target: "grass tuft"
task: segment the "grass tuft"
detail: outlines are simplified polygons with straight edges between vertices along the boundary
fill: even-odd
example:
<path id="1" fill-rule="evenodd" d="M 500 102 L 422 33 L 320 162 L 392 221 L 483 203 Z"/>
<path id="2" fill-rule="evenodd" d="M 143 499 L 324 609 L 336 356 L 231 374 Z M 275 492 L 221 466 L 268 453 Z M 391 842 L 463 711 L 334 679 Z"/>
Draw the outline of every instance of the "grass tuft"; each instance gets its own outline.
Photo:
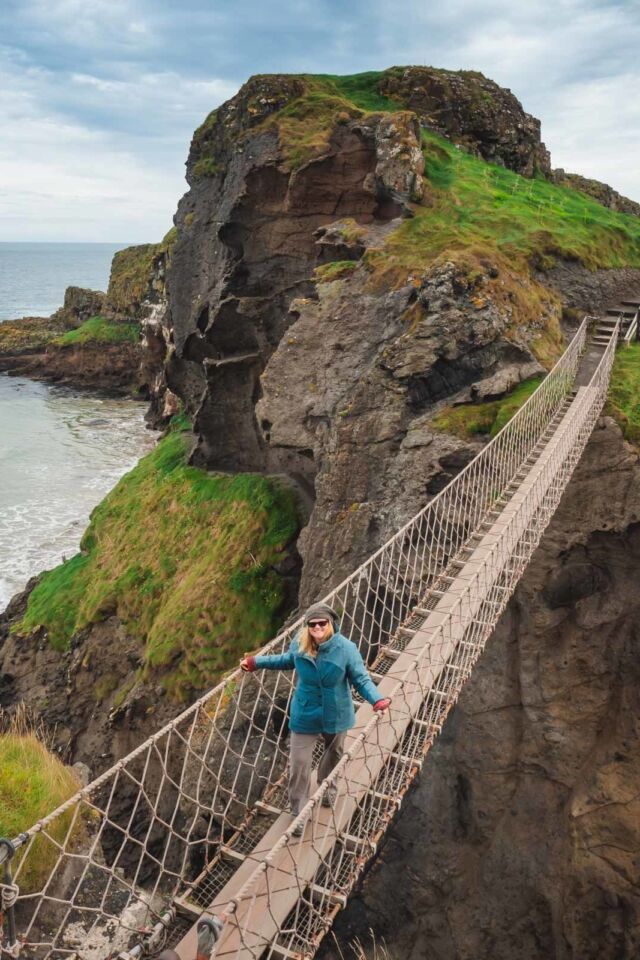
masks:
<path id="1" fill-rule="evenodd" d="M 197 177 L 214 177 L 220 174 L 224 171 L 224 167 L 212 158 L 208 157 L 204 157 L 197 161 L 193 168 L 193 174 Z"/>
<path id="2" fill-rule="evenodd" d="M 140 338 L 140 325 L 136 323 L 120 323 L 98 315 L 90 318 L 76 328 L 68 331 L 55 339 L 54 344 L 61 347 L 74 346 L 91 343 L 99 343 L 108 344 L 129 342 L 138 343 Z"/>
<path id="3" fill-rule="evenodd" d="M 464 439 L 479 435 L 493 437 L 504 427 L 542 382 L 542 377 L 535 377 L 520 384 L 501 399 L 477 404 L 465 404 L 446 408 L 431 421 L 431 426 L 437 430 L 453 434 Z"/>
<path id="4" fill-rule="evenodd" d="M 616 354 L 610 383 L 606 413 L 614 417 L 621 427 L 625 438 L 640 449 L 640 343 L 634 343 L 627 346 L 621 347 Z"/>
<path id="5" fill-rule="evenodd" d="M 66 649 L 75 633 L 104 617 L 115 613 L 144 648 L 145 675 L 156 673 L 176 700 L 215 682 L 237 662 L 239 654 L 268 640 L 278 625 L 287 587 L 276 567 L 300 527 L 294 495 L 261 475 L 213 475 L 185 464 L 190 435 L 178 425 L 127 475 L 95 510 L 81 544 L 81 553 L 44 575 L 30 595 L 25 616 L 16 631 L 24 633 L 44 627 L 54 648 Z"/>
<path id="6" fill-rule="evenodd" d="M 18 721 L 11 722 L 5 732 L 0 733 L 0 837 L 14 838 L 76 793 L 80 786 L 74 771 L 66 766 L 49 750 L 36 731 L 19 716 Z M 73 813 L 60 816 L 48 829 L 51 839 L 44 835 L 39 835 L 29 848 L 28 859 L 20 868 L 18 877 L 22 893 L 29 893 L 40 889 L 57 861 L 59 853 L 55 843 L 63 843 L 71 827 Z M 21 862 L 23 854 L 19 851 L 12 864 L 14 875 Z"/>
<path id="7" fill-rule="evenodd" d="M 335 261 L 316 267 L 314 276 L 317 282 L 328 282 L 346 277 L 352 274 L 357 266 L 357 261 L 348 260 L 342 261 Z"/>

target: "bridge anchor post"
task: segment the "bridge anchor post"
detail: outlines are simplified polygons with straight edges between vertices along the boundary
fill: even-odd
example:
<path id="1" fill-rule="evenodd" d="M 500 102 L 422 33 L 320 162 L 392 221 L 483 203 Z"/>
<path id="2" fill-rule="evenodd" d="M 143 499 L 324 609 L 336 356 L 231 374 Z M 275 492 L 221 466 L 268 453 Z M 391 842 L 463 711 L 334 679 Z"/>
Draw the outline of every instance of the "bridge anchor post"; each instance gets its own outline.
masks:
<path id="1" fill-rule="evenodd" d="M 7 838 L 0 838 L 0 863 L 4 863 L 3 879 L 0 883 L 0 955 L 17 958 L 20 954 L 21 944 L 16 938 L 15 906 L 19 893 L 19 886 L 14 883 L 11 868 L 11 861 L 16 851 L 16 847 L 12 841 Z M 7 919 L 8 938 L 5 943 L 5 926 L 4 921 L 5 915 Z"/>

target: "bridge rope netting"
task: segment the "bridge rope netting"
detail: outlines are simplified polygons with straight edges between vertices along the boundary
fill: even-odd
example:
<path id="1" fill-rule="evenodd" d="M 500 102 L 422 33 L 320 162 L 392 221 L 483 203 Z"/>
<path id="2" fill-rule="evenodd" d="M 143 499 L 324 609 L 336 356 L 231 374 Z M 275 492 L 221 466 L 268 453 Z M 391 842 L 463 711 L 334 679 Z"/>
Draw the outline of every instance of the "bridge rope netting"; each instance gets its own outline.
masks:
<path id="1" fill-rule="evenodd" d="M 287 714 L 294 678 L 289 672 L 234 673 L 66 803 L 12 841 L 13 856 L 0 846 L 0 860 L 11 864 L 1 894 L 16 901 L 10 912 L 17 934 L 5 924 L 3 946 L 8 953 L 45 960 L 72 957 L 95 960 L 118 954 L 134 958 L 172 947 L 183 960 L 212 950 L 215 957 L 255 958 L 311 956 L 369 860 L 461 690 L 549 522 L 604 404 L 618 332 L 616 328 L 588 385 L 573 389 L 587 334 L 586 320 L 557 364 L 510 422 L 442 492 L 325 599 L 340 614 L 340 631 L 357 643 L 383 696 L 393 698 L 390 712 L 380 716 L 356 698 L 356 726 L 347 736 L 345 754 L 295 821 L 286 809 Z M 302 624 L 298 620 L 267 645 L 265 652 L 283 652 Z M 331 808 L 320 803 L 327 784 L 335 786 L 338 797 Z M 306 824 L 302 838 L 292 835 L 298 821 Z"/>

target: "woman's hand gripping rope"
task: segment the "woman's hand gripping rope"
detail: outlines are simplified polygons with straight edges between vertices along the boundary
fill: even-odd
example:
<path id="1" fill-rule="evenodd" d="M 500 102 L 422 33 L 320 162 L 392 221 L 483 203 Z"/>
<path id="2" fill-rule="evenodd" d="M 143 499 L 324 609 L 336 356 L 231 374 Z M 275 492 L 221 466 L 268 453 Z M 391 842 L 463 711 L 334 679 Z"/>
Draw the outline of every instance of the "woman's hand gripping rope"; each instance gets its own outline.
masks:
<path id="1" fill-rule="evenodd" d="M 376 712 L 386 712 L 391 704 L 391 698 L 382 698 L 376 702 L 373 706 L 373 710 Z"/>

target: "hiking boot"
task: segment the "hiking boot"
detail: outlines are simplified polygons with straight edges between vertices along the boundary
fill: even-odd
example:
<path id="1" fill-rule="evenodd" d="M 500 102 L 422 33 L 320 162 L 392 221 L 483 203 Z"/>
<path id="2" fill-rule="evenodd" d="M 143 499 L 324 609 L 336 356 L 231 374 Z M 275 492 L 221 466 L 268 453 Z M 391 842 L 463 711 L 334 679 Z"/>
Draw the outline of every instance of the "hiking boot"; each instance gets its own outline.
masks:
<path id="1" fill-rule="evenodd" d="M 303 821 L 299 821 L 301 822 L 296 823 L 291 832 L 292 836 L 297 838 L 302 837 L 305 829 L 306 823 Z"/>
<path id="2" fill-rule="evenodd" d="M 323 807 L 332 808 L 334 807 L 336 802 L 337 796 L 337 791 L 334 789 L 327 789 L 324 793 L 322 797 L 321 803 Z"/>

